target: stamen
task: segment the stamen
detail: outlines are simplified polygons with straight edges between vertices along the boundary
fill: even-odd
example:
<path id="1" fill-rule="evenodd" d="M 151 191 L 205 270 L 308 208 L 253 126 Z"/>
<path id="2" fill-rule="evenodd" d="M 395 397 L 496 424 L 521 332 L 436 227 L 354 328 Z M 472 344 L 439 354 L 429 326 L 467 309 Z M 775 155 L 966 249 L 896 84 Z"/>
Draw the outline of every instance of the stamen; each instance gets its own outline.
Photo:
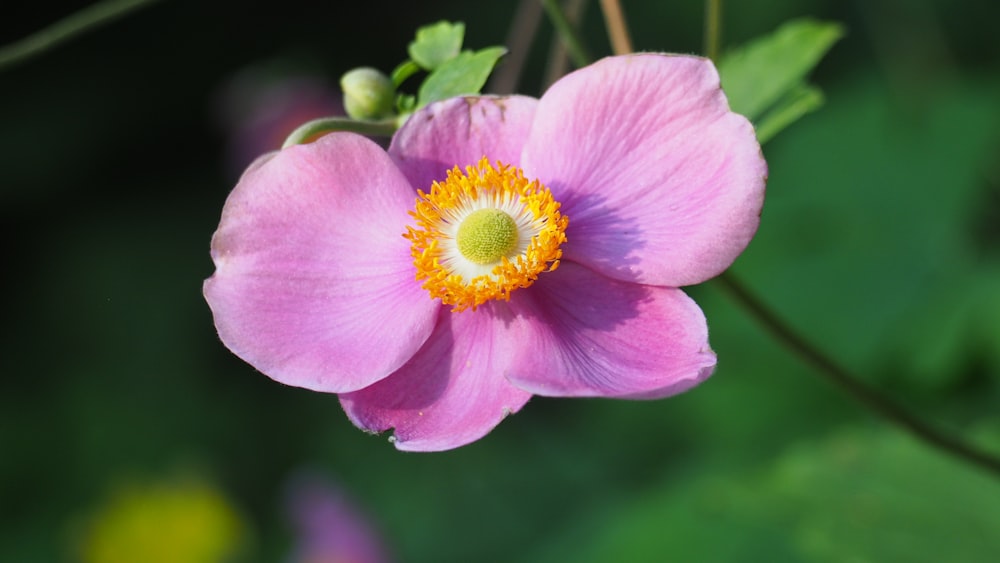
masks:
<path id="1" fill-rule="evenodd" d="M 519 168 L 498 162 L 495 169 L 484 156 L 475 166 L 467 166 L 464 174 L 456 165 L 442 182 L 434 182 L 429 194 L 419 190 L 415 210 L 410 213 L 416 220 L 416 228 L 408 227 L 404 236 L 412 242 L 411 251 L 416 269 L 416 278 L 432 297 L 452 306 L 455 312 L 478 306 L 492 299 L 508 300 L 513 290 L 531 285 L 541 272 L 554 270 L 558 265 L 569 219 L 559 213 L 560 204 L 553 199 L 549 190 L 537 181 L 527 181 Z"/>

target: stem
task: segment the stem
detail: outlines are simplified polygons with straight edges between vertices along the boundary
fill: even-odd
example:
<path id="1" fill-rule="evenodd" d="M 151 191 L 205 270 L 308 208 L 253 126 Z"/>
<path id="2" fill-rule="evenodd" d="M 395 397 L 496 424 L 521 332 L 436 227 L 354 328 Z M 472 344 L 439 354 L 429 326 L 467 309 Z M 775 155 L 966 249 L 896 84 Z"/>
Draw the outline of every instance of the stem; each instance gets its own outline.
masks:
<path id="1" fill-rule="evenodd" d="M 381 121 L 359 121 L 342 117 L 328 117 L 313 120 L 301 125 L 290 134 L 282 146 L 283 149 L 293 145 L 306 143 L 324 134 L 339 131 L 353 132 L 364 135 L 383 136 L 391 136 L 398 127 L 397 123 L 395 118 Z"/>
<path id="2" fill-rule="evenodd" d="M 543 85 L 543 91 L 567 73 L 570 64 L 566 47 L 561 38 L 557 36 L 551 42 L 548 58 L 544 72 Z M 572 28 L 576 29 L 583 17 L 586 4 L 586 0 L 564 0 L 562 7 L 564 16 Z"/>
<path id="3" fill-rule="evenodd" d="M 397 88 L 408 78 L 421 70 L 418 64 L 411 60 L 408 59 L 400 64 L 391 72 L 390 78 L 395 88 Z"/>
<path id="4" fill-rule="evenodd" d="M 157 1 L 155 0 L 103 0 L 72 14 L 20 40 L 4 46 L 0 48 L 0 70 L 22 63 L 77 36 L 111 22 L 134 10 Z"/>
<path id="5" fill-rule="evenodd" d="M 965 460 L 1000 476 L 1000 459 L 931 426 L 913 415 L 874 388 L 866 384 L 809 343 L 784 322 L 758 298 L 730 271 L 717 278 L 718 282 L 776 338 L 818 370 L 823 375 L 863 405 L 890 421 L 925 443 L 951 455 Z"/>
<path id="6" fill-rule="evenodd" d="M 705 28 L 704 41 L 704 55 L 713 61 L 717 62 L 719 57 L 721 30 L 721 22 L 722 0 L 706 0 Z"/>
<path id="7" fill-rule="evenodd" d="M 584 46 L 572 24 L 570 23 L 557 0 L 542 0 L 542 3 L 553 25 L 565 44 L 574 63 L 578 67 L 582 67 L 586 66 L 592 62 L 592 58 Z"/>
<path id="8" fill-rule="evenodd" d="M 505 63 L 497 68 L 490 81 L 487 91 L 494 94 L 510 94 L 515 92 L 542 17 L 542 8 L 537 0 L 520 0 L 516 9 L 505 43 L 511 49 L 505 59 Z"/>
<path id="9" fill-rule="evenodd" d="M 633 48 L 622 8 L 618 0 L 602 0 L 600 2 L 614 55 L 622 55 L 634 52 Z"/>

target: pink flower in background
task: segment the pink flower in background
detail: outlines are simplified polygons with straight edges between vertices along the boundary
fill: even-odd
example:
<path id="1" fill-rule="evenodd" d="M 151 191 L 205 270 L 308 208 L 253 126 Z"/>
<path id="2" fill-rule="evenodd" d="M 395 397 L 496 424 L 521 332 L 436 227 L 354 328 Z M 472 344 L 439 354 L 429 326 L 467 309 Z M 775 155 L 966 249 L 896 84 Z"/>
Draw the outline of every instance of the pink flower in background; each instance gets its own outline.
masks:
<path id="1" fill-rule="evenodd" d="M 366 515 L 342 490 L 327 480 L 313 474 L 301 474 L 292 480 L 287 500 L 289 513 L 295 531 L 295 547 L 288 563 L 387 563 L 391 560 L 381 538 Z"/>
<path id="2" fill-rule="evenodd" d="M 227 137 L 226 164 L 236 175 L 260 155 L 279 149 L 290 134 L 302 123 L 317 118 L 344 114 L 339 90 L 317 75 L 295 72 L 277 61 L 263 63 L 243 70 L 232 77 L 219 92 L 216 113 Z"/>
<path id="3" fill-rule="evenodd" d="M 457 98 L 433 104 L 415 113 L 395 135 L 387 152 L 358 134 L 338 133 L 264 157 L 251 165 L 229 197 L 211 247 L 217 271 L 204 285 L 221 339 L 233 352 L 278 382 L 339 394 L 348 417 L 359 427 L 377 433 L 392 428 L 397 449 L 442 450 L 476 441 L 535 395 L 653 399 L 685 391 L 711 375 L 716 362 L 703 313 L 678 287 L 702 282 L 722 272 L 743 251 L 758 227 L 767 170 L 750 122 L 730 111 L 712 63 L 699 57 L 647 54 L 607 58 L 562 78 L 539 99 L 519 96 Z"/>

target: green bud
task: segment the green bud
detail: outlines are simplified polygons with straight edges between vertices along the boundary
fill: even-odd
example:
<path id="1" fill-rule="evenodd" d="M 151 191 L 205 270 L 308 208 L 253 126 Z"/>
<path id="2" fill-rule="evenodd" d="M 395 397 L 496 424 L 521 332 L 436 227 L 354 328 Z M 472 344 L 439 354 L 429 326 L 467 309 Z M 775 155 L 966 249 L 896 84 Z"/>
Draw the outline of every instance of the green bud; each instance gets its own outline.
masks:
<path id="1" fill-rule="evenodd" d="M 376 69 L 367 67 L 361 67 L 349 71 L 342 76 L 340 83 L 344 96 L 344 106 L 348 115 L 355 119 L 378 119 L 388 116 L 392 111 L 395 94 L 395 90 L 391 80 L 385 75 Z"/>

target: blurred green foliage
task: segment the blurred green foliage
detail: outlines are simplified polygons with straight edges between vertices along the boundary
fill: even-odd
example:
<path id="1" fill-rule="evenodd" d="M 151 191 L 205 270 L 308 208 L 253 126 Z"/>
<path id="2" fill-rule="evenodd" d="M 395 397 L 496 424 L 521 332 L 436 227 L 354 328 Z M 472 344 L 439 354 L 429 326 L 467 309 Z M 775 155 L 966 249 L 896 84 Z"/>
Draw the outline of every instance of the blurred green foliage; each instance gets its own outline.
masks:
<path id="1" fill-rule="evenodd" d="M 990 561 L 1000 550 L 1000 540 L 996 534 L 996 519 L 1000 511 L 1000 482 L 929 451 L 903 435 L 852 429 L 806 444 L 796 445 L 758 470 L 739 475 L 709 473 L 693 476 L 681 487 L 673 478 L 653 487 L 645 495 L 607 509 L 620 516 L 614 519 L 591 516 L 547 547 L 538 561 L 645 561 L 685 554 L 706 561 Z"/>
<path id="2" fill-rule="evenodd" d="M 213 483 L 237 506 L 255 545 L 250 561 L 279 561 L 293 545 L 280 500 L 287 475 L 304 464 L 320 468 L 352 492 L 402 561 L 985 561 L 995 554 L 1000 493 L 996 480 L 928 449 L 852 403 L 777 344 L 712 284 L 689 289 L 707 313 L 720 368 L 706 384 L 678 398 L 656 402 L 535 400 L 482 441 L 450 453 L 409 456 L 351 427 L 334 397 L 278 385 L 237 360 L 218 342 L 199 288 L 212 269 L 207 245 L 234 177 L 222 161 L 226 133 L 215 126 L 213 110 L 227 77 L 255 61 L 280 57 L 332 80 L 354 66 L 394 67 L 418 26 L 443 19 L 466 22 L 466 44 L 504 44 L 515 3 L 426 2 L 388 13 L 376 5 L 316 5 L 295 0 L 275 9 L 229 8 L 186 1 L 162 3 L 0 75 L 0 210 L 5 267 L 0 353 L 0 561 L 73 561 L 85 522 L 126 482 L 168 480 L 179 472 Z M 929 420 L 1000 452 L 1000 158 L 1000 51 L 993 28 L 1000 6 L 982 2 L 774 0 L 727 4 L 724 36 L 733 48 L 801 16 L 842 23 L 846 33 L 810 79 L 826 94 L 826 105 L 780 134 L 764 148 L 771 169 L 761 232 L 734 268 L 775 308 L 812 341 Z M 624 3 L 637 49 L 695 52 L 700 46 L 702 3 Z M 0 43 L 20 37 L 78 6 L 55 4 L 0 23 Z M 537 94 L 551 32 L 544 24 L 526 67 L 521 91 Z M 596 4 L 589 5 L 582 27 L 593 53 L 608 51 Z"/>

